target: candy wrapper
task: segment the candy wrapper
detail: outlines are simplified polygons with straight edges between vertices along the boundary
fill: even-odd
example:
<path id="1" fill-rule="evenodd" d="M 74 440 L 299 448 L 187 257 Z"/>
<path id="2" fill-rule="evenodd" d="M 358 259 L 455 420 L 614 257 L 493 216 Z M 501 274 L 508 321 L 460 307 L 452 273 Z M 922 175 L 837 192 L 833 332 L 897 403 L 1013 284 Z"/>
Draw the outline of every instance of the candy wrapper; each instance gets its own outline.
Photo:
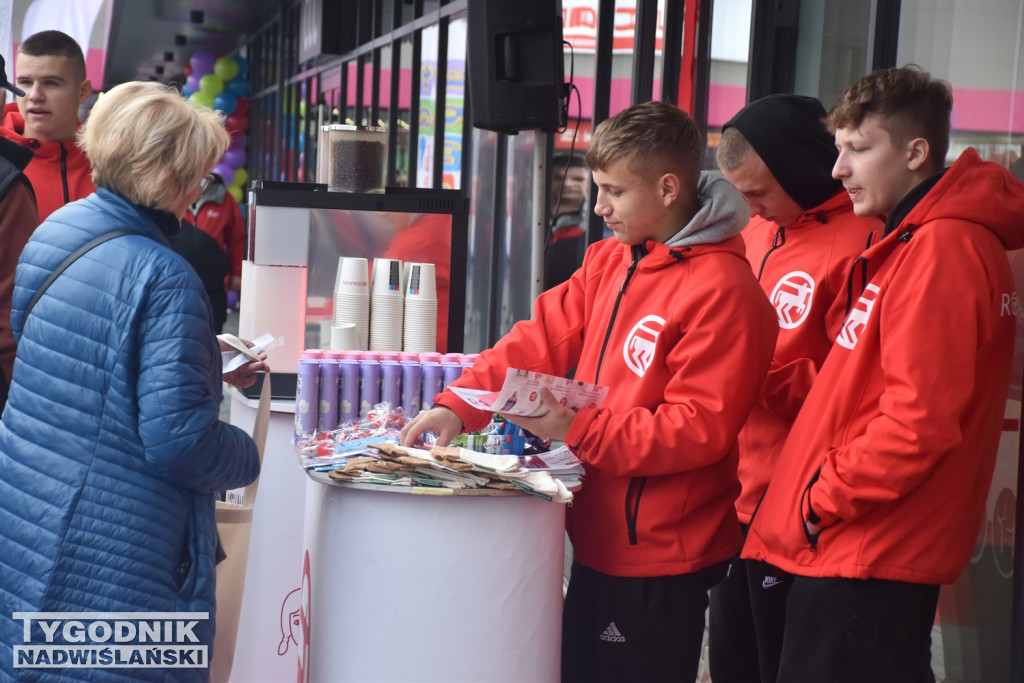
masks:
<path id="1" fill-rule="evenodd" d="M 301 465 L 305 468 L 329 470 L 354 457 L 375 453 L 370 445 L 386 443 L 398 444 L 401 430 L 406 421 L 400 406 L 392 406 L 388 401 L 375 404 L 365 417 L 341 423 L 337 429 L 327 432 L 319 432 L 310 437 L 298 440 L 295 448 Z"/>

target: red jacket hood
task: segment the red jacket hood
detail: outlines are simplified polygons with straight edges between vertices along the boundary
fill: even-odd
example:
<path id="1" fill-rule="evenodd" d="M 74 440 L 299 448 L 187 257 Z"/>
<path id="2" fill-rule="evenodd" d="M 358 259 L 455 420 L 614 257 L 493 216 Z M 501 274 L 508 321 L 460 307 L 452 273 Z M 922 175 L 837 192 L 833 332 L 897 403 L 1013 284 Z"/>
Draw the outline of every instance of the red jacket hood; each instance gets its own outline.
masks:
<path id="1" fill-rule="evenodd" d="M 1024 247 L 1024 223 L 1021 219 L 1024 214 L 1024 185 L 1005 168 L 995 163 L 983 161 L 974 148 L 968 148 L 942 176 L 935 185 L 910 211 L 893 233 L 903 233 L 931 221 L 942 219 L 961 220 L 980 224 L 998 236 L 1007 251 Z M 865 257 L 870 258 L 892 240 L 885 240 L 867 251 Z"/>

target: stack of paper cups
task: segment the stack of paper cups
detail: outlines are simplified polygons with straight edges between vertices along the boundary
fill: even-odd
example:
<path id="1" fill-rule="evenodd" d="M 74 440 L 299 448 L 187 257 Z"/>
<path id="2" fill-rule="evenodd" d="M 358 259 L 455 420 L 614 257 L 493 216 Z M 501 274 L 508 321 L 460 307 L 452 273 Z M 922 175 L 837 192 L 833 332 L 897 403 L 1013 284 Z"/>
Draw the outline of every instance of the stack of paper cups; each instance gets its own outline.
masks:
<path id="1" fill-rule="evenodd" d="M 402 261 L 394 259 L 375 258 L 371 275 L 369 350 L 374 351 L 398 351 L 402 349 L 403 336 L 404 298 L 403 267 Z"/>
<path id="2" fill-rule="evenodd" d="M 356 332 L 356 348 L 350 350 L 367 350 L 369 333 L 369 307 L 370 303 L 368 263 L 365 258 L 349 257 L 340 257 L 334 293 L 334 324 L 354 323 Z"/>
<path id="3" fill-rule="evenodd" d="M 411 263 L 405 289 L 403 347 L 405 351 L 432 352 L 436 351 L 437 328 L 437 305 L 435 267 L 433 263 Z"/>

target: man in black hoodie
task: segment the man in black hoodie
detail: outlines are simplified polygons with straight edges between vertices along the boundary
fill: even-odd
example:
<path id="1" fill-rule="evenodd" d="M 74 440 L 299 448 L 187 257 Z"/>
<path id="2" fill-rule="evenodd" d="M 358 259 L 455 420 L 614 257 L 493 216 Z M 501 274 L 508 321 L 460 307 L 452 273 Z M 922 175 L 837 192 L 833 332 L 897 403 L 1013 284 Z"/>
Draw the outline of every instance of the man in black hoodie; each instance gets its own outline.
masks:
<path id="1" fill-rule="evenodd" d="M 11 300 L 14 284 L 15 269 L 23 247 L 39 222 L 35 197 L 31 184 L 23 172 L 33 155 L 31 150 L 0 136 L 0 242 L 3 246 L 0 250 L 0 373 L 0 411 L 6 402 L 7 390 L 13 368 L 16 346 L 10 326 Z M 8 91 L 20 96 L 26 94 L 7 80 L 4 57 L 0 54 L 0 109 L 2 109 Z"/>
<path id="2" fill-rule="evenodd" d="M 855 216 L 848 194 L 830 174 L 838 154 L 833 139 L 822 123 L 826 113 L 818 99 L 794 95 L 771 95 L 747 105 L 725 124 L 717 153 L 719 168 L 746 198 L 753 215 L 743 233 L 749 262 L 778 314 L 780 329 L 772 364 L 759 399 L 739 436 L 741 495 L 735 506 L 745 532 L 764 492 L 789 429 L 843 321 L 845 310 L 845 282 L 854 261 L 883 227 L 880 220 Z M 736 559 L 727 578 L 711 590 L 710 665 L 713 683 L 776 681 L 790 577 L 763 562 Z"/>

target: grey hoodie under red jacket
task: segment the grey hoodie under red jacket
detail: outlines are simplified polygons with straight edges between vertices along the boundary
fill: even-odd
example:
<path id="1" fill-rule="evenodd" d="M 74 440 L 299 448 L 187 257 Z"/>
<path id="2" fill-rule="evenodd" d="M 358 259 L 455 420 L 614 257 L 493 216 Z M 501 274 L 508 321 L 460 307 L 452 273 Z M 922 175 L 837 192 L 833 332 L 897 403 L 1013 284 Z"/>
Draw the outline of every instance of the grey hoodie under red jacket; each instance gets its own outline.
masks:
<path id="1" fill-rule="evenodd" d="M 540 295 L 532 319 L 520 322 L 490 350 L 485 350 L 455 385 L 490 390 L 499 390 L 509 367 L 564 376 L 576 367 L 575 379 L 611 387 L 603 406 L 578 411 L 564 441 L 585 465 L 585 479 L 569 510 L 567 523 L 577 560 L 586 567 L 614 576 L 661 576 L 691 573 L 732 557 L 742 541 L 733 503 L 738 493 L 736 436 L 755 400 L 768 367 L 778 330 L 776 317 L 744 258 L 740 232 L 750 213 L 741 195 L 723 178 L 705 175 L 700 188 L 702 207 L 692 221 L 664 244 L 651 241 L 631 247 L 609 238 L 589 247 L 582 266 L 568 281 Z M 473 409 L 448 390 L 434 400 L 458 413 L 468 431 L 485 427 L 491 414 Z"/>

